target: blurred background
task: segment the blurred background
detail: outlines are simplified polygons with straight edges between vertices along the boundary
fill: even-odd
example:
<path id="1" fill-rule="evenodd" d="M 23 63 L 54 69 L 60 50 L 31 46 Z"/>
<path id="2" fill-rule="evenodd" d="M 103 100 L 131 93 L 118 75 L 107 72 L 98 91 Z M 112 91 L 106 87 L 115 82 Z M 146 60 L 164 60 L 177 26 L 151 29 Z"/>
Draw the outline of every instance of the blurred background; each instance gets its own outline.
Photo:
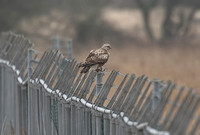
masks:
<path id="1" fill-rule="evenodd" d="M 42 52 L 53 46 L 56 37 L 60 36 L 60 45 L 66 45 L 65 41 L 69 38 L 73 40 L 73 57 L 79 61 L 83 61 L 91 49 L 99 48 L 104 43 L 108 43 L 112 45 L 111 55 L 109 60 L 105 67 L 109 70 L 116 69 L 123 73 L 134 73 L 137 75 L 146 74 L 150 79 L 157 78 L 164 80 L 171 80 L 179 85 L 196 88 L 199 94 L 200 92 L 200 0 L 0 0 L 0 32 L 11 31 L 24 35 L 33 41 L 36 49 Z"/>

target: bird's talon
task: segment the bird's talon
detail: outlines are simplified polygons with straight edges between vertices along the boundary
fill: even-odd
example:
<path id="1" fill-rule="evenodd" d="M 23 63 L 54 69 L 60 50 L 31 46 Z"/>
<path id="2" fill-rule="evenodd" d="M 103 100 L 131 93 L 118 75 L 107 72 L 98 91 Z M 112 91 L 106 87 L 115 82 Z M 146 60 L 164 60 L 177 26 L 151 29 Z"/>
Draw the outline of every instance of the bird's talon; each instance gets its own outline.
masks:
<path id="1" fill-rule="evenodd" d="M 96 72 L 99 72 L 101 70 L 97 69 L 96 68 Z"/>

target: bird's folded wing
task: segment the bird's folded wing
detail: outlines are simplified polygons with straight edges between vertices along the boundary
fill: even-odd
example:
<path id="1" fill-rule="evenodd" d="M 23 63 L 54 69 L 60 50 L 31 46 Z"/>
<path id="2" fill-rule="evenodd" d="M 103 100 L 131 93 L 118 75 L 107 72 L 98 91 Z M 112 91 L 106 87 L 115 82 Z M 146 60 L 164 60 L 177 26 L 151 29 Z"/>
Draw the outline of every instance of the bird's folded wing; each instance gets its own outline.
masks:
<path id="1" fill-rule="evenodd" d="M 100 49 L 90 51 L 90 53 L 86 59 L 86 64 L 94 65 L 97 64 L 102 64 L 106 63 L 109 57 L 109 56 L 108 52 L 103 49 L 100 48 Z"/>

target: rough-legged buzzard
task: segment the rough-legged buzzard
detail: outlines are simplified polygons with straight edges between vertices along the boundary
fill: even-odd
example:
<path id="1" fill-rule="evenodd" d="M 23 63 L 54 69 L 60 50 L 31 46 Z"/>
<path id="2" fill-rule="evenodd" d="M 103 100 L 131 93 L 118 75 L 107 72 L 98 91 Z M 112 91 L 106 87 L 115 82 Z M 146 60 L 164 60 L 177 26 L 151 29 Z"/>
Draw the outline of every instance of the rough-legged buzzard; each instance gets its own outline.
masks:
<path id="1" fill-rule="evenodd" d="M 111 49 L 111 45 L 109 44 L 104 44 L 101 48 L 94 50 L 96 49 L 91 50 L 89 54 L 84 63 L 80 64 L 79 68 L 80 67 L 84 67 L 83 68 L 81 71 L 81 73 L 87 73 L 91 67 L 97 66 L 96 69 L 97 73 L 98 71 L 102 71 L 102 67 L 108 60 L 110 53 L 107 51 Z"/>

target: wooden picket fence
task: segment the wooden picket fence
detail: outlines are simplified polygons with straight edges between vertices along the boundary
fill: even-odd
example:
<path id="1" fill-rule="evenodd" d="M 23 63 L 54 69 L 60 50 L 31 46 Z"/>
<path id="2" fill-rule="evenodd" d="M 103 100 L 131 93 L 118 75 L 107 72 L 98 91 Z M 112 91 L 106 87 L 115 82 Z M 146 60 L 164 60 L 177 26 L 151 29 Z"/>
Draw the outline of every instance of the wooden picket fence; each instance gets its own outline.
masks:
<path id="1" fill-rule="evenodd" d="M 189 89 L 185 87 L 179 87 L 171 81 L 164 82 L 158 79 L 151 80 L 145 75 L 137 76 L 134 74 L 123 74 L 115 70 L 98 73 L 95 70 L 85 74 L 80 74 L 78 62 L 74 59 L 67 59 L 58 51 L 49 50 L 43 53 L 41 57 L 38 57 L 38 51 L 33 50 L 33 45 L 26 37 L 9 32 L 0 34 L 0 131 L 2 135 L 94 135 L 131 135 L 135 134 L 156 135 L 183 134 L 196 135 L 200 134 L 200 99 L 198 94 L 193 89 Z M 97 76 L 102 77 L 98 82 Z"/>

